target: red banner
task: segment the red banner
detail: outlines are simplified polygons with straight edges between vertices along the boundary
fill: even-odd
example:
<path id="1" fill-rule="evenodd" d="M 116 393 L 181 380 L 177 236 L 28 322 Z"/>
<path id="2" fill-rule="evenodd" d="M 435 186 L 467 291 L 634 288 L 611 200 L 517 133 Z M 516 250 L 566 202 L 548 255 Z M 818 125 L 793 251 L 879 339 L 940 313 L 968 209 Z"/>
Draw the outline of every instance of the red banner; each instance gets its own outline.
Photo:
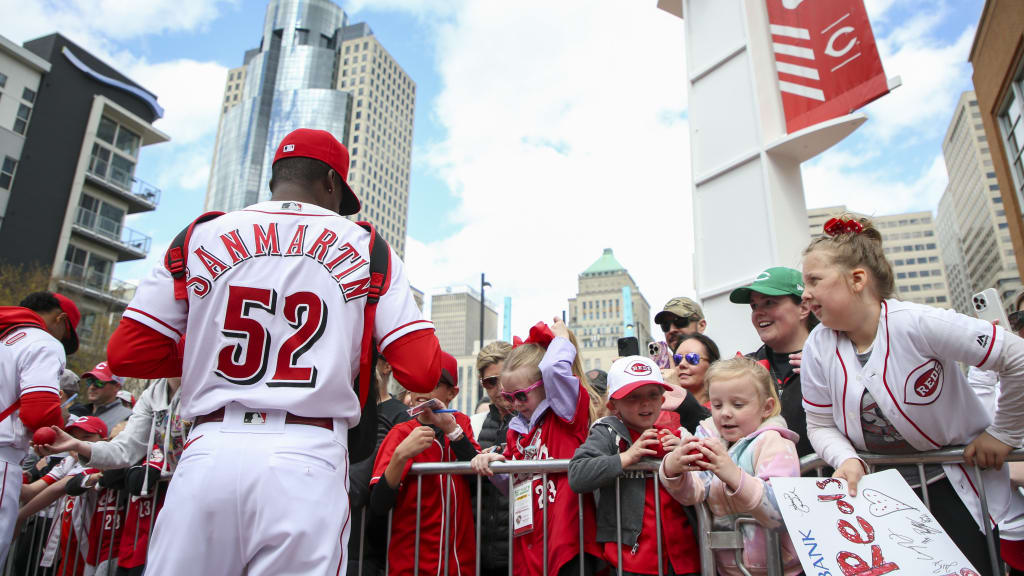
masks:
<path id="1" fill-rule="evenodd" d="M 862 0 L 766 0 L 779 83 L 787 125 L 788 133 L 847 114 L 888 93 L 888 85 L 865 8 Z"/>

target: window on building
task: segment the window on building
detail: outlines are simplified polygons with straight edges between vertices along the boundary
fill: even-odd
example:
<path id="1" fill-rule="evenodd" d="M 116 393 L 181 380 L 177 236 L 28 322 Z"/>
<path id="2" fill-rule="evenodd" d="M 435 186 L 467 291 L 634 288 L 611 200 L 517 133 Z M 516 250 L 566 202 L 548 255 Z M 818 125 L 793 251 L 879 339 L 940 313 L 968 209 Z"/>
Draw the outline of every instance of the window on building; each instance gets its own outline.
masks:
<path id="1" fill-rule="evenodd" d="M 36 96 L 36 92 L 26 87 L 23 90 L 22 99 L 30 103 L 34 103 L 34 101 Z"/>
<path id="2" fill-rule="evenodd" d="M 6 155 L 0 168 L 0 189 L 10 190 L 17 165 L 17 160 L 14 158 Z"/>
<path id="3" fill-rule="evenodd" d="M 0 74 L 0 88 L 6 87 L 7 78 L 8 78 L 5 74 L 1 73 Z"/>
<path id="4" fill-rule="evenodd" d="M 31 112 L 31 108 L 23 104 L 19 104 L 19 106 L 13 128 L 16 133 L 24 135 L 26 132 Z"/>
<path id="5" fill-rule="evenodd" d="M 295 45 L 309 45 L 309 30 L 307 29 L 296 28 L 295 31 L 294 41 Z"/>
<path id="6" fill-rule="evenodd" d="M 141 140 L 140 136 L 109 118 L 103 116 L 97 129 L 97 139 L 92 149 L 89 167 L 90 173 L 125 189 L 131 189 L 136 159 Z"/>

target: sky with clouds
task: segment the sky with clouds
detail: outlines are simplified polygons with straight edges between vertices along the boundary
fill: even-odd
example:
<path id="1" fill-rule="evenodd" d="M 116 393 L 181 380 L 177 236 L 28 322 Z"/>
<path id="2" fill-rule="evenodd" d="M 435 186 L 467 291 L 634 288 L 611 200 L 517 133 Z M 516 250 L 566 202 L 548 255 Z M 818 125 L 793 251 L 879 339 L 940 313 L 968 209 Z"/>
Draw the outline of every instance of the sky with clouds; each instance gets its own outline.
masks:
<path id="1" fill-rule="evenodd" d="M 418 84 L 406 256 L 411 282 L 425 291 L 450 284 L 477 284 L 482 271 L 493 285 L 488 299 L 513 298 L 513 332 L 524 333 L 529 325 L 560 313 L 577 290 L 577 276 L 609 246 L 633 277 L 655 312 L 673 295 L 693 295 L 690 178 L 683 22 L 655 8 L 655 0 L 578 0 L 502 2 L 479 0 L 356 0 L 341 3 L 352 22 L 368 22 L 379 39 Z M 163 189 L 159 210 L 130 217 L 128 225 L 154 238 L 149 259 L 117 265 L 115 277 L 136 280 L 158 261 L 173 235 L 202 209 L 227 68 L 241 64 L 244 51 L 259 44 L 266 0 L 39 0 L 32 2 L 0 0 L 0 33 L 18 43 L 58 30 L 156 94 L 167 113 L 156 125 L 173 140 L 143 149 L 136 176 Z M 971 89 L 971 68 L 967 58 L 984 0 L 865 0 L 887 75 L 901 77 L 903 86 L 864 109 L 870 120 L 850 138 L 802 167 L 808 207 L 842 204 L 870 215 L 935 209 L 947 181 L 940 145 L 960 92 Z"/>

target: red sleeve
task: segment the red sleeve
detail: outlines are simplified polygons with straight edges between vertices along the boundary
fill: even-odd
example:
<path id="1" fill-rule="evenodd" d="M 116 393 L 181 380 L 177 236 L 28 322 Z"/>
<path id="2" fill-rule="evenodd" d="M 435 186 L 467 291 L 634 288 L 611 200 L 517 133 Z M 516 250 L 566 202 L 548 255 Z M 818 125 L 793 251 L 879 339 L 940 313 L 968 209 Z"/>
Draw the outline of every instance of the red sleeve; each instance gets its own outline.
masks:
<path id="1" fill-rule="evenodd" d="M 51 392 L 44 392 L 30 392 L 20 396 L 19 418 L 30 432 L 42 427 L 53 426 L 63 427 L 59 396 Z"/>
<path id="2" fill-rule="evenodd" d="M 385 358 L 391 366 L 396 380 L 405 388 L 414 392 L 430 392 L 436 387 L 441 374 L 441 350 L 436 336 L 433 330 L 419 330 L 403 336 L 386 347 L 384 351 Z"/>
<path id="3" fill-rule="evenodd" d="M 112 371 L 119 376 L 148 379 L 178 377 L 182 375 L 182 354 L 178 342 L 130 318 L 123 318 L 109 341 L 107 349 L 107 361 Z"/>
<path id="4" fill-rule="evenodd" d="M 409 432 L 412 428 L 400 424 L 395 426 L 389 431 L 378 450 L 374 464 L 373 471 L 370 482 L 371 487 L 379 482 L 383 477 L 386 469 L 391 460 L 398 445 L 407 437 Z M 406 464 L 405 469 L 402 475 L 403 479 L 412 463 L 412 458 Z"/>

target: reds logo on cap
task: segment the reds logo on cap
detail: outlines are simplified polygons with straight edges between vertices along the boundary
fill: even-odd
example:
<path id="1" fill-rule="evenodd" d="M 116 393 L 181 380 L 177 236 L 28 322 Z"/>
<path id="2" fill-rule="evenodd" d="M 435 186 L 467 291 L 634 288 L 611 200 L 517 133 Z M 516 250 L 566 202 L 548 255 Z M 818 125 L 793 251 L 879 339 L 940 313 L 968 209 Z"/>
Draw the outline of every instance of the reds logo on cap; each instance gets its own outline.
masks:
<path id="1" fill-rule="evenodd" d="M 652 374 L 652 368 L 648 365 L 642 362 L 634 362 L 625 368 L 626 373 L 636 376 L 646 376 Z"/>

